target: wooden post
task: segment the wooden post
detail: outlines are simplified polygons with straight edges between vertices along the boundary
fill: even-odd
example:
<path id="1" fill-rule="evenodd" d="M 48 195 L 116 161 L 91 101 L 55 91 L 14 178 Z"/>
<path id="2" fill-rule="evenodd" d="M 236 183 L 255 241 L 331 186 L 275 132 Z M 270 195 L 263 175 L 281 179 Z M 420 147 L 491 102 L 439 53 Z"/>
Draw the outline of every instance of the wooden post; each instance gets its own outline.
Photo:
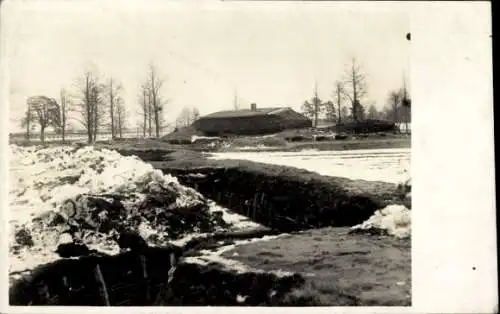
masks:
<path id="1" fill-rule="evenodd" d="M 257 192 L 254 196 L 253 204 L 251 205 L 253 205 L 253 209 L 252 218 L 254 220 L 256 219 L 256 215 L 258 204 L 257 202 L 259 194 Z"/>
<path id="2" fill-rule="evenodd" d="M 150 290 L 150 286 L 149 286 L 147 270 L 146 258 L 144 255 L 140 255 L 140 259 L 142 271 L 145 287 L 145 293 L 146 303 L 149 304 L 151 300 Z"/>
<path id="3" fill-rule="evenodd" d="M 108 294 L 106 285 L 99 265 L 98 263 L 95 268 L 95 277 L 99 285 L 99 292 L 101 297 L 103 301 L 106 306 L 110 306 L 109 296 Z"/>
<path id="4" fill-rule="evenodd" d="M 174 253 L 170 253 L 169 257 L 170 261 L 170 268 L 168 272 L 167 278 L 167 282 L 161 287 L 160 291 L 156 297 L 156 299 L 154 305 L 165 305 L 165 301 L 168 301 L 170 297 L 171 299 L 172 293 L 170 285 L 173 279 L 174 273 L 176 269 L 177 263 Z"/>
<path id="5" fill-rule="evenodd" d="M 64 293 L 63 291 L 64 298 L 67 298 L 62 302 L 69 302 L 70 290 L 70 289 L 67 278 L 68 277 L 64 276 L 62 278 L 64 289 Z"/>
<path id="6" fill-rule="evenodd" d="M 44 283 L 43 288 L 44 297 L 45 297 L 47 303 L 49 303 L 50 299 L 49 289 L 47 284 Z"/>

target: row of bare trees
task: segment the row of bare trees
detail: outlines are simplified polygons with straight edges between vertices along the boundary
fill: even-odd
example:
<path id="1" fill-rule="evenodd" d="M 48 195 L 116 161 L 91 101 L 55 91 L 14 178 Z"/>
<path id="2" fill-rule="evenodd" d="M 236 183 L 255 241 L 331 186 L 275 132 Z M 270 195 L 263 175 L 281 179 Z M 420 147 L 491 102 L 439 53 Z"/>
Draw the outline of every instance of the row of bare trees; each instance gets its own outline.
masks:
<path id="1" fill-rule="evenodd" d="M 121 96 L 122 86 L 115 78 L 101 79 L 95 72 L 89 71 L 85 71 L 82 77 L 78 78 L 76 85 L 76 94 L 72 97 L 75 101 L 70 110 L 73 113 L 72 118 L 80 123 L 86 132 L 88 143 L 95 143 L 98 135 L 103 129 L 111 131 L 112 139 L 121 138 L 126 125 L 127 113 L 125 105 Z M 63 101 L 63 97 L 61 97 L 61 104 Z"/>
<path id="2" fill-rule="evenodd" d="M 47 127 L 51 127 L 62 136 L 63 143 L 65 141 L 70 120 L 80 124 L 85 131 L 88 143 L 95 143 L 97 136 L 105 130 L 110 130 L 112 139 L 122 138 L 127 125 L 129 115 L 122 97 L 123 87 L 116 78 L 110 77 L 106 79 L 101 77 L 94 71 L 85 71 L 75 82 L 72 94 L 65 89 L 60 89 L 60 100 L 43 96 L 35 96 L 28 98 L 26 113 L 21 122 L 22 127 L 26 127 L 26 138 L 30 139 L 30 134 L 36 126 L 40 129 L 40 141 L 45 142 L 45 131 Z M 151 136 L 159 137 L 164 125 L 163 109 L 167 102 L 162 96 L 161 90 L 164 80 L 159 76 L 156 66 L 150 64 L 145 83 L 141 85 L 140 114 L 143 118 L 142 128 L 144 138 L 147 132 Z"/>
<path id="3" fill-rule="evenodd" d="M 394 123 L 411 121 L 411 102 L 405 83 L 402 88 L 395 91 L 390 91 L 389 101 L 383 111 L 379 111 L 373 103 L 368 106 L 368 113 L 365 108 L 367 100 L 368 88 L 367 89 L 366 77 L 356 59 L 352 59 L 352 61 L 346 69 L 341 80 L 336 81 L 334 87 L 332 94 L 332 100 L 326 101 L 322 101 L 318 96 L 317 86 L 314 89 L 314 94 L 311 99 L 304 102 L 302 109 L 304 114 L 313 120 L 314 128 L 318 125 L 319 116 L 324 116 L 326 120 L 332 123 L 340 123 L 348 121 L 352 121 L 357 122 L 366 119 L 382 119 L 395 121 Z"/>
<path id="4" fill-rule="evenodd" d="M 344 120 L 348 120 L 359 121 L 365 119 L 365 110 L 362 102 L 367 93 L 367 88 L 365 76 L 356 60 L 353 58 L 352 62 L 346 70 L 342 80 L 335 81 L 335 86 L 332 95 L 332 100 L 328 101 L 322 101 L 318 96 L 317 88 L 315 85 L 314 95 L 310 101 L 305 101 L 302 107 L 304 114 L 313 120 L 313 126 L 317 126 L 320 115 L 324 115 L 327 120 L 331 122 L 341 123 Z M 347 107 L 343 104 L 347 102 Z"/>

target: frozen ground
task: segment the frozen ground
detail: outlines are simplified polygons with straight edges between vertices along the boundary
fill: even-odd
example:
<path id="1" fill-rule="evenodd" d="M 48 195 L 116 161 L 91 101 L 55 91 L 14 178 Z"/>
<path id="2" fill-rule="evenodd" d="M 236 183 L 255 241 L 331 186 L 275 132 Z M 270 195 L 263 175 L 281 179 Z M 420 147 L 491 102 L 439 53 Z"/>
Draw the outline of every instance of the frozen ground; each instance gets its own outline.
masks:
<path id="1" fill-rule="evenodd" d="M 296 167 L 319 173 L 323 175 L 344 177 L 352 179 L 362 179 L 372 181 L 381 181 L 395 183 L 405 182 L 410 176 L 410 149 L 379 149 L 373 150 L 332 151 L 324 151 L 310 150 L 298 152 L 235 152 L 213 153 L 211 158 L 216 159 L 241 159 L 270 164 Z"/>

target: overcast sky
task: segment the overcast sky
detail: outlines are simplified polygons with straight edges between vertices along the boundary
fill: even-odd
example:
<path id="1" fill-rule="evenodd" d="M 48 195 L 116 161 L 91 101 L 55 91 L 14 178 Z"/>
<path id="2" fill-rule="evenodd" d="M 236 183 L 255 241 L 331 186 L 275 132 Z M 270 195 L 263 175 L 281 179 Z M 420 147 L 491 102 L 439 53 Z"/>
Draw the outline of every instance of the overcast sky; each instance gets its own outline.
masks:
<path id="1" fill-rule="evenodd" d="M 61 87 L 74 91 L 74 83 L 88 65 L 94 65 L 103 77 L 112 76 L 123 84 L 123 97 L 134 122 L 138 106 L 139 85 L 143 82 L 150 62 L 156 63 L 160 73 L 165 79 L 162 95 L 170 100 L 165 112 L 167 120 L 174 121 L 183 106 L 197 106 L 202 114 L 232 108 L 235 89 L 244 107 L 254 101 L 259 107 L 288 106 L 300 110 L 301 104 L 312 96 L 315 80 L 321 97 L 330 100 L 335 80 L 341 79 L 346 66 L 353 57 L 358 60 L 367 78 L 368 89 L 367 102 L 375 102 L 379 108 L 385 105 L 389 91 L 401 86 L 404 72 L 409 77 L 410 44 L 405 38 L 411 24 L 405 3 L 333 2 L 234 2 L 200 1 L 187 3 L 174 1 L 148 2 L 147 6 L 139 1 L 121 1 L 120 9 L 113 5 L 117 2 L 18 1 L 7 3 L 2 10 L 2 31 L 7 44 L 5 48 L 10 79 L 10 129 L 19 132 L 19 121 L 26 107 L 26 98 L 35 94 L 58 98 Z"/>

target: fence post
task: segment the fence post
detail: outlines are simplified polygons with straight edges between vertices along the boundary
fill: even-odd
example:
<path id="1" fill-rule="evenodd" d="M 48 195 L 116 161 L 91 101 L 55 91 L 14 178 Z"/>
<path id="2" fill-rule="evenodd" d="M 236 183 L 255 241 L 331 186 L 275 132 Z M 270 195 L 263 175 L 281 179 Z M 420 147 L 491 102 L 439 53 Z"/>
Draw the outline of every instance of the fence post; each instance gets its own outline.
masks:
<path id="1" fill-rule="evenodd" d="M 95 277 L 99 285 L 99 293 L 103 301 L 106 306 L 110 306 L 109 296 L 108 294 L 106 285 L 99 265 L 98 263 L 95 268 Z"/>
<path id="2" fill-rule="evenodd" d="M 151 300 L 150 289 L 148 281 L 147 266 L 146 262 L 146 258 L 144 255 L 140 255 L 140 259 L 143 277 L 144 282 L 145 286 L 145 296 L 147 304 L 149 304 Z"/>

